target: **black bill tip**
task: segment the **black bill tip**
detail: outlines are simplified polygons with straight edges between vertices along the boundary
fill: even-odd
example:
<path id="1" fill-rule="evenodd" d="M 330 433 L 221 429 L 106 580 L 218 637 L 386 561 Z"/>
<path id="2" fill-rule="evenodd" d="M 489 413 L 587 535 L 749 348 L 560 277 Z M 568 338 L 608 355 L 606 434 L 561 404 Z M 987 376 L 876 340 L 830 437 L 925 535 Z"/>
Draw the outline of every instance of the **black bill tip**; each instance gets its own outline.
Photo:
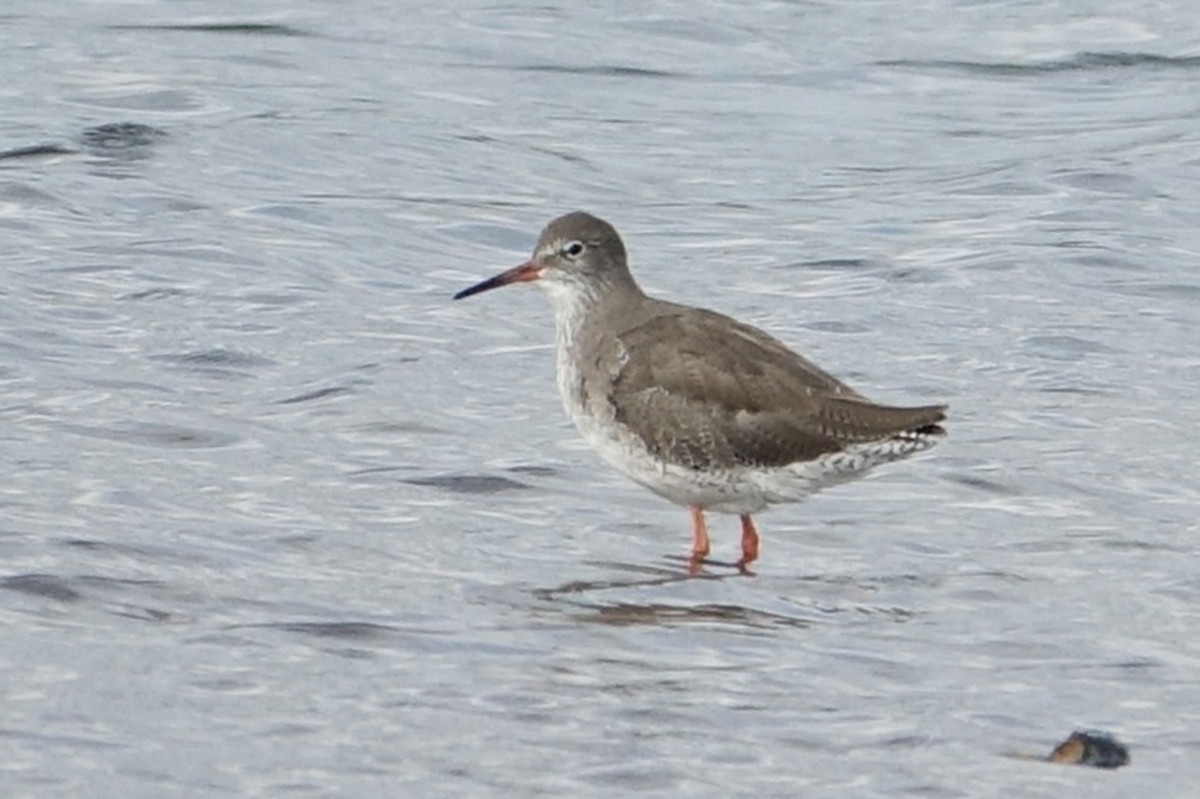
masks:
<path id="1" fill-rule="evenodd" d="M 496 287 L 503 284 L 499 282 L 497 277 L 493 277 L 458 292 L 453 296 L 453 300 L 460 300 Z"/>

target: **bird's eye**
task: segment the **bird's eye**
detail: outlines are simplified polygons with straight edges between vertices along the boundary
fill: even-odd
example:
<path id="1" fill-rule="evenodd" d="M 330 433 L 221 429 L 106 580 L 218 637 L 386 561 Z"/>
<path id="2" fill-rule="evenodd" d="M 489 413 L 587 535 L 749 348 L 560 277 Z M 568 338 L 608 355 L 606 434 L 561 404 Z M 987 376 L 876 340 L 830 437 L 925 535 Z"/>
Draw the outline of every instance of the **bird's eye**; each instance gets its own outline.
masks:
<path id="1" fill-rule="evenodd" d="M 579 241 L 571 241 L 562 248 L 561 253 L 570 258 L 575 258 L 582 254 L 585 248 L 584 244 Z"/>

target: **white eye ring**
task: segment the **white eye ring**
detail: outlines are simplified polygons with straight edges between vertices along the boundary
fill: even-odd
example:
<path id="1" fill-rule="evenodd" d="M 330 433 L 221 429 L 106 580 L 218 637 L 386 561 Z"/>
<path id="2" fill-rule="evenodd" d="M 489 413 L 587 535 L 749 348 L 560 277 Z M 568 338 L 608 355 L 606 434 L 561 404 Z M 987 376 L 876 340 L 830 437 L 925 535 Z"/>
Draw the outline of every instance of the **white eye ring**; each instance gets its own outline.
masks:
<path id="1" fill-rule="evenodd" d="M 575 258 L 582 254 L 586 246 L 581 241 L 575 240 L 564 245 L 560 252 L 565 256 L 569 258 Z"/>

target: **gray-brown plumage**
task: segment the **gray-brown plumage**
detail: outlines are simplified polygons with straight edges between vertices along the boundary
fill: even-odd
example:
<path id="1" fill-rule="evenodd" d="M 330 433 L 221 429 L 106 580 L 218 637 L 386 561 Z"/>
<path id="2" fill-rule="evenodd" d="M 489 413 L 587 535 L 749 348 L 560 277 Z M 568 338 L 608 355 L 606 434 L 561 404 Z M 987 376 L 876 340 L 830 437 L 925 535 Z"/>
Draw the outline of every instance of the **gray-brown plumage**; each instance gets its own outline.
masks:
<path id="1" fill-rule="evenodd" d="M 623 243 L 610 224 L 577 211 L 554 220 L 543 230 L 530 261 L 458 293 L 456 299 L 513 282 L 535 281 L 550 296 L 556 315 L 559 389 L 568 412 L 586 438 L 603 457 L 634 480 L 693 511 L 693 567 L 697 569 L 710 548 L 702 511 L 707 509 L 739 513 L 742 521 L 743 567 L 757 557 L 759 538 L 749 515 L 777 502 L 797 500 L 825 486 L 860 474 L 871 467 L 925 449 L 943 434 L 944 406 L 894 407 L 876 405 L 764 332 L 720 314 L 651 298 L 642 293 L 628 270 Z"/>

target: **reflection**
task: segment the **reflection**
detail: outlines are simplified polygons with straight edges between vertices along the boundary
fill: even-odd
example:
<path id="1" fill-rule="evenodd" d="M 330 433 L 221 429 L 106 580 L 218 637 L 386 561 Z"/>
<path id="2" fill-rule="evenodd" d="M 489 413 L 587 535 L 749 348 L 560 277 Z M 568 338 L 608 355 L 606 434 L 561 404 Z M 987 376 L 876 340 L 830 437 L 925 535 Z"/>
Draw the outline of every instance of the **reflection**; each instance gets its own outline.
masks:
<path id="1" fill-rule="evenodd" d="M 917 615 L 910 609 L 894 606 L 830 603 L 814 598 L 796 599 L 792 597 L 795 582 L 841 591 L 870 592 L 895 580 L 910 580 L 916 578 L 901 576 L 855 580 L 844 577 L 824 575 L 789 578 L 789 585 L 768 596 L 757 592 L 753 596 L 771 607 L 753 607 L 750 602 L 742 603 L 724 601 L 674 602 L 669 595 L 660 595 L 646 601 L 634 601 L 626 597 L 599 598 L 602 592 L 635 592 L 678 584 L 695 585 L 696 581 L 723 580 L 747 576 L 734 562 L 704 561 L 704 567 L 721 566 L 729 571 L 701 571 L 693 575 L 686 569 L 628 563 L 591 561 L 585 564 L 608 571 L 619 571 L 624 575 L 590 580 L 572 580 L 553 587 L 533 589 L 535 599 L 555 605 L 576 621 L 622 626 L 642 624 L 668 626 L 695 622 L 729 624 L 751 629 L 790 628 L 807 628 L 821 620 L 835 617 L 883 620 L 898 623 L 907 622 Z M 687 565 L 688 557 L 665 556 L 663 560 Z M 760 585 L 757 581 L 740 584 L 749 587 Z M 797 607 L 798 613 L 784 612 Z"/>
<path id="2" fill-rule="evenodd" d="M 536 589 L 533 594 L 540 599 L 553 601 L 568 595 L 624 588 L 646 588 L 699 579 L 723 579 L 739 575 L 735 573 L 727 574 L 696 573 L 635 564 L 615 562 L 593 562 L 586 564 L 606 569 L 613 569 L 645 575 L 639 578 L 618 579 L 582 580 L 571 581 L 554 588 Z M 691 558 L 672 556 L 668 556 L 666 560 L 679 560 L 691 564 Z"/>
<path id="3" fill-rule="evenodd" d="M 704 604 L 692 606 L 674 606 L 667 604 L 648 604 L 618 603 L 613 605 L 595 607 L 591 613 L 582 613 L 577 616 L 580 620 L 618 626 L 646 624 L 661 625 L 694 622 L 717 622 L 749 627 L 767 628 L 782 626 L 805 628 L 811 626 L 812 621 L 758 610 L 737 605 L 717 604 Z"/>

